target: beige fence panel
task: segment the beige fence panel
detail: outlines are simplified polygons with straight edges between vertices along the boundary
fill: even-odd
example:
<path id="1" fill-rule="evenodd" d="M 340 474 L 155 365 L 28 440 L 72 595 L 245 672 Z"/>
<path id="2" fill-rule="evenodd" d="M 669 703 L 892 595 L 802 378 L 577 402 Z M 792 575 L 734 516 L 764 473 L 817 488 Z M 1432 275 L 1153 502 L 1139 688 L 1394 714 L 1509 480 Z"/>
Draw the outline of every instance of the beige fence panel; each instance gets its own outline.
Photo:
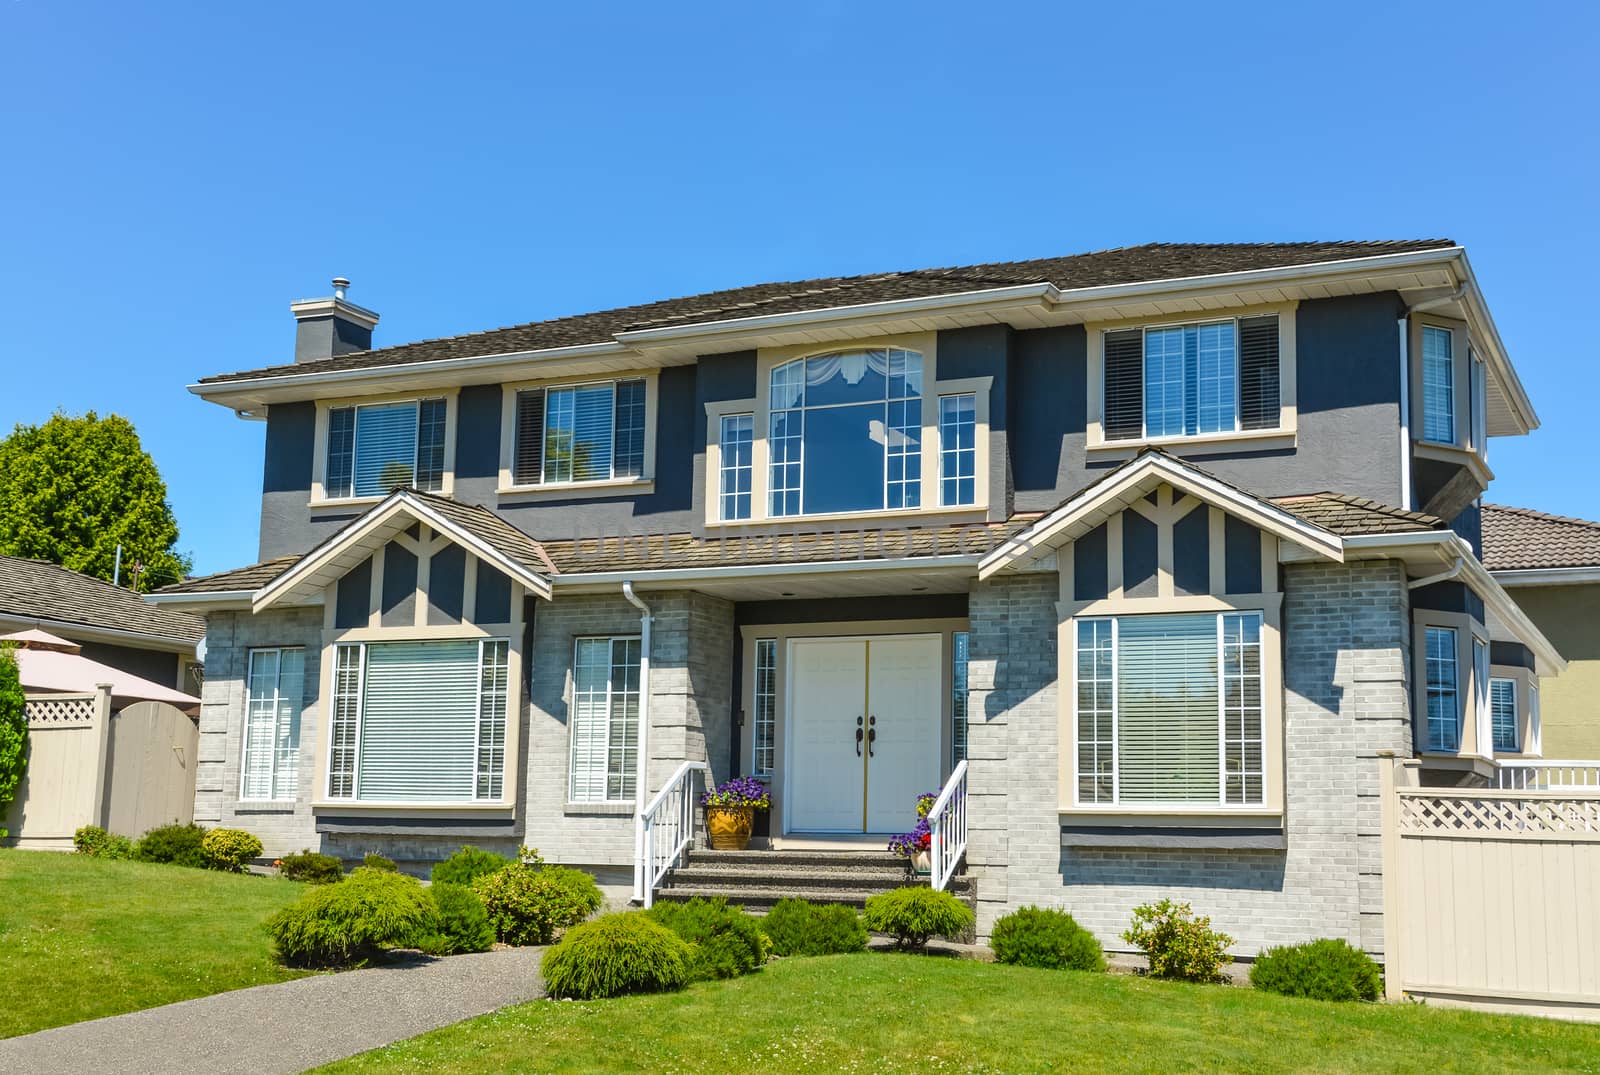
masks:
<path id="1" fill-rule="evenodd" d="M 1600 789 L 1556 790 L 1445 789 L 1416 787 L 1416 763 L 1384 760 L 1383 826 L 1387 989 L 1391 998 L 1407 994 L 1572 1015 L 1600 1017 L 1600 857 Z"/>
<path id="2" fill-rule="evenodd" d="M 102 815 L 104 784 L 102 779 L 110 718 L 110 689 L 107 685 L 94 693 L 28 696 L 26 704 L 29 734 L 29 760 L 16 796 L 8 810 L 6 826 L 16 847 L 46 849 L 70 848 L 77 827 L 98 823 Z"/>
<path id="3" fill-rule="evenodd" d="M 132 704 L 116 712 L 112 718 L 107 763 L 106 829 L 134 837 L 160 824 L 192 821 L 198 732 L 195 721 L 170 704 L 146 701 Z"/>

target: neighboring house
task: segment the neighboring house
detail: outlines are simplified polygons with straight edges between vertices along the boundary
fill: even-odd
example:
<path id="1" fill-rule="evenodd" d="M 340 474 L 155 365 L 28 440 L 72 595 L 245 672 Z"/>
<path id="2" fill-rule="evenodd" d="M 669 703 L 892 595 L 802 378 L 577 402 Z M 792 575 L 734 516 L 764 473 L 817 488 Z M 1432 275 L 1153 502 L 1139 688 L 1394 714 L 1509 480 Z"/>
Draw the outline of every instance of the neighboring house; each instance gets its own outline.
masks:
<path id="1" fill-rule="evenodd" d="M 1135 904 L 1164 896 L 1189 899 L 1250 951 L 1279 942 L 1334 935 L 1382 953 L 1379 752 L 1419 758 L 1426 782 L 1486 783 L 1506 719 L 1533 745 L 1532 711 L 1493 712 L 1490 678 L 1497 662 L 1529 688 L 1563 659 L 1476 557 L 1488 437 L 1524 435 L 1538 424 L 1461 247 L 1444 241 L 1141 246 L 1055 259 L 770 284 L 374 350 L 375 315 L 343 297 L 298 302 L 295 362 L 204 378 L 191 391 L 266 426 L 259 564 L 170 587 L 154 599 L 208 617 L 197 820 L 252 829 L 274 853 L 314 846 L 352 858 L 373 849 L 419 864 L 469 842 L 509 849 L 523 842 L 620 886 L 635 875 L 640 809 L 692 761 L 771 782 L 768 842 L 786 847 L 871 846 L 911 826 L 916 794 L 963 778 L 967 870 L 985 934 L 997 915 L 1021 904 L 1064 905 L 1112 945 Z M 651 829 L 653 845 L 671 867 L 672 834 Z"/>
<path id="2" fill-rule="evenodd" d="M 1564 759 L 1600 759 L 1600 522 L 1557 516 L 1527 509 L 1485 504 L 1482 512 L 1483 562 L 1569 662 L 1564 673 L 1540 682 L 1536 702 L 1542 714 L 1542 755 Z"/>
<path id="3" fill-rule="evenodd" d="M 138 593 L 47 561 L 0 554 L 0 634 L 37 628 L 79 645 L 81 656 L 193 696 L 200 690 L 201 667 L 197 651 L 206 633 L 203 618 L 145 602 Z"/>

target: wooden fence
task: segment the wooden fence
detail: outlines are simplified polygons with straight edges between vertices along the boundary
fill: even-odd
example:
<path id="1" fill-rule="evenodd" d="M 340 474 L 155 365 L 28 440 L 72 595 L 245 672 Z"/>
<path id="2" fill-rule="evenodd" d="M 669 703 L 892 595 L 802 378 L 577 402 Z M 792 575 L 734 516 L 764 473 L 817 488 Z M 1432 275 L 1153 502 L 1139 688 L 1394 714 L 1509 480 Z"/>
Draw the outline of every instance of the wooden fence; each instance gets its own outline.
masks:
<path id="1" fill-rule="evenodd" d="M 1382 817 L 1387 995 L 1410 996 L 1583 1018 L 1600 1017 L 1600 787 L 1573 790 L 1425 788 L 1418 786 L 1418 762 L 1383 759 Z"/>

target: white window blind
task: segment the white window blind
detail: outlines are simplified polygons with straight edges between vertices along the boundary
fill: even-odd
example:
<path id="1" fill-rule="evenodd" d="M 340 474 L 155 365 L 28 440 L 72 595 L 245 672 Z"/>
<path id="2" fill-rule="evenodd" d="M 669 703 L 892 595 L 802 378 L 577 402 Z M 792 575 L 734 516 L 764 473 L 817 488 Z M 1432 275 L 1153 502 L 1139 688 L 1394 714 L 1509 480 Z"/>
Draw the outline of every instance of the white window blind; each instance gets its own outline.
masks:
<path id="1" fill-rule="evenodd" d="M 323 490 L 329 498 L 356 496 L 382 496 L 401 486 L 433 491 L 443 489 L 447 409 L 443 398 L 335 408 L 328 412 L 327 445 Z"/>
<path id="2" fill-rule="evenodd" d="M 500 799 L 502 790 L 507 708 L 507 642 L 467 639 L 343 645 L 337 648 L 329 789 L 330 797 L 383 802 L 449 802 Z"/>
<path id="3" fill-rule="evenodd" d="M 1426 710 L 1428 750 L 1454 752 L 1458 750 L 1460 727 L 1458 681 L 1457 635 L 1453 628 L 1429 627 L 1425 630 L 1426 696 Z"/>
<path id="4" fill-rule="evenodd" d="M 409 486 L 414 484 L 418 425 L 416 403 L 403 403 L 358 408 L 356 417 L 355 496 L 385 495 L 397 486 Z"/>
<path id="5" fill-rule="evenodd" d="M 1425 440 L 1445 444 L 1455 444 L 1453 343 L 1451 331 L 1431 326 L 1423 326 L 1423 387 L 1424 421 L 1423 436 Z"/>
<path id="6" fill-rule="evenodd" d="M 270 648 L 249 651 L 247 690 L 240 796 L 244 800 L 292 800 L 296 796 L 300 726 L 304 679 L 304 650 L 299 648 Z"/>
<path id="7" fill-rule="evenodd" d="M 1494 750 L 1498 752 L 1517 752 L 1518 746 L 1517 695 L 1515 679 L 1492 678 L 1490 687 Z"/>
<path id="8" fill-rule="evenodd" d="M 637 637 L 578 638 L 575 643 L 569 796 L 572 802 L 627 801 L 635 797 L 639 703 L 640 641 Z"/>
<path id="9" fill-rule="evenodd" d="M 545 483 L 602 480 L 612 478 L 614 383 L 548 390 L 545 429 L 544 479 Z"/>

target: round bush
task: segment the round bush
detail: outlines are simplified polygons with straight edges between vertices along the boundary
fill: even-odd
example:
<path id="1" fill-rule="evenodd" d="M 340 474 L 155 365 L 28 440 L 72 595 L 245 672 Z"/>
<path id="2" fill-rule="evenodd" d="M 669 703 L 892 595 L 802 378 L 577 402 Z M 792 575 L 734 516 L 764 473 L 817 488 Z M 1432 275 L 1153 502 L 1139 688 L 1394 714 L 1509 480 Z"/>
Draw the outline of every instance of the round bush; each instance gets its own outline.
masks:
<path id="1" fill-rule="evenodd" d="M 693 953 L 688 970 L 691 981 L 733 978 L 754 971 L 766 962 L 771 945 L 753 917 L 719 897 L 711 900 L 695 898 L 684 903 L 666 902 L 656 904 L 646 913 L 655 921 L 671 930 L 691 945 Z"/>
<path id="2" fill-rule="evenodd" d="M 999 962 L 1039 968 L 1093 971 L 1105 971 L 1105 963 L 1101 947 L 1093 935 L 1081 926 L 1066 911 L 1028 906 L 1003 916 L 996 922 L 989 942 Z"/>
<path id="3" fill-rule="evenodd" d="M 341 881 L 344 875 L 342 861 L 335 856 L 314 852 L 308 850 L 285 856 L 277 862 L 281 875 L 288 879 L 313 884 L 326 884 Z"/>
<path id="4" fill-rule="evenodd" d="M 74 846 L 77 853 L 114 860 L 129 859 L 133 854 L 133 843 L 127 836 L 111 833 L 99 826 L 86 826 L 77 829 L 74 835 Z"/>
<path id="5" fill-rule="evenodd" d="M 470 885 L 480 877 L 495 873 L 514 861 L 509 857 L 471 845 L 465 845 L 450 857 L 433 865 L 429 878 L 435 883 L 447 883 L 463 885 Z"/>
<path id="6" fill-rule="evenodd" d="M 1367 954 L 1339 939 L 1321 939 L 1296 945 L 1272 948 L 1261 954 L 1251 968 L 1250 981 L 1255 988 L 1284 995 L 1331 1001 L 1377 1001 L 1382 993 L 1382 978 L 1378 965 Z"/>
<path id="7" fill-rule="evenodd" d="M 377 852 L 368 852 L 363 858 L 363 867 L 380 872 L 398 872 L 398 867 L 395 861 Z"/>
<path id="8" fill-rule="evenodd" d="M 414 946 L 431 955 L 449 955 L 458 953 L 487 951 L 494 943 L 495 935 L 482 902 L 470 887 L 439 881 L 426 890 L 434 902 L 437 915 L 437 924 L 433 930 L 414 939 Z"/>
<path id="9" fill-rule="evenodd" d="M 279 960 L 287 965 L 312 968 L 352 966 L 367 963 L 384 949 L 408 945 L 418 938 L 438 931 L 438 915 L 434 901 L 414 877 L 359 867 L 342 883 L 313 887 L 296 903 L 274 914 L 266 923 Z"/>
<path id="10" fill-rule="evenodd" d="M 604 899 L 592 877 L 579 871 L 561 867 L 542 867 L 521 863 L 514 863 L 476 880 L 472 887 L 484 904 L 498 939 L 512 945 L 549 944 L 557 930 L 580 923 L 600 906 Z"/>
<path id="11" fill-rule="evenodd" d="M 204 829 L 195 824 L 174 824 L 149 829 L 133 846 L 133 856 L 137 861 L 170 864 L 204 869 L 207 865 L 207 858 L 203 847 Z"/>
<path id="12" fill-rule="evenodd" d="M 812 956 L 863 951 L 866 947 L 867 933 L 858 913 L 851 907 L 835 904 L 815 904 L 803 899 L 790 898 L 779 901 L 758 924 L 769 939 L 772 947 L 772 954 L 780 956 Z"/>
<path id="13" fill-rule="evenodd" d="M 976 919 L 972 910 L 949 893 L 922 886 L 908 886 L 870 897 L 865 904 L 864 922 L 868 930 L 893 936 L 898 947 L 905 949 L 922 949 L 932 936 L 956 938 L 972 928 Z"/>
<path id="14" fill-rule="evenodd" d="M 242 873 L 247 862 L 261 854 L 263 846 L 259 839 L 244 830 L 220 828 L 204 832 L 201 844 L 208 868 L 227 872 Z"/>
<path id="15" fill-rule="evenodd" d="M 1147 954 L 1149 974 L 1153 977 L 1198 982 L 1218 982 L 1221 978 L 1221 967 L 1232 959 L 1225 951 L 1235 941 L 1230 935 L 1211 929 L 1209 916 L 1195 916 L 1189 904 L 1164 899 L 1135 908 L 1129 928 L 1122 935 L 1123 939 L 1137 946 Z"/>
<path id="16" fill-rule="evenodd" d="M 694 955 L 688 943 L 641 912 L 610 914 L 572 928 L 559 943 L 547 950 L 542 961 L 542 971 L 549 996 L 579 999 L 594 999 L 633 993 L 669 991 L 681 988 L 689 979 L 689 965 Z"/>

